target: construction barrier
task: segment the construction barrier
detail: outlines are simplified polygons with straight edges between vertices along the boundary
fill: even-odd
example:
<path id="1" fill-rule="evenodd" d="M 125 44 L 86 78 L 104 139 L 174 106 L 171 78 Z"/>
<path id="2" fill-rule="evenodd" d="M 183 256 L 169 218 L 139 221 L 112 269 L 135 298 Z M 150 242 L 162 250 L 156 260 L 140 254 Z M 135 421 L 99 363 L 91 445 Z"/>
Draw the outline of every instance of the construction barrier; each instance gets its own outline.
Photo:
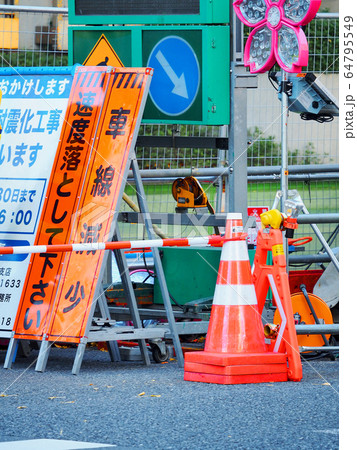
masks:
<path id="1" fill-rule="evenodd" d="M 241 214 L 228 214 L 226 226 L 226 243 L 224 241 L 210 320 L 204 350 L 200 352 L 185 352 L 184 379 L 188 381 L 193 381 L 224 384 L 231 384 L 252 383 L 293 380 L 298 381 L 302 376 L 301 364 L 299 356 L 299 350 L 294 340 L 287 342 L 286 351 L 282 350 L 280 346 L 272 351 L 266 346 L 261 316 L 260 306 L 262 298 L 258 301 L 251 271 Z M 291 337 L 285 325 L 283 336 L 277 332 L 278 338 L 286 340 Z M 258 246 L 262 233 L 261 229 L 258 235 Z M 292 353 L 296 351 L 298 362 Z M 286 315 L 290 314 L 293 320 L 292 314 L 288 310 Z M 256 261 L 256 265 L 260 266 L 260 261 Z M 277 294 L 277 288 L 274 293 L 274 298 Z"/>
<path id="2" fill-rule="evenodd" d="M 262 314 L 266 297 L 270 287 L 272 291 L 274 304 L 277 308 L 282 319 L 277 335 L 272 337 L 270 347 L 275 352 L 286 352 L 289 364 L 288 377 L 290 381 L 299 381 L 302 377 L 302 368 L 298 343 L 295 327 L 288 276 L 286 269 L 286 259 L 283 246 L 283 238 L 281 229 L 276 229 L 269 227 L 258 231 L 257 246 L 254 262 L 253 280 L 258 300 L 258 308 L 259 314 Z M 272 266 L 267 264 L 268 253 L 272 254 L 273 262 Z"/>
<path id="3" fill-rule="evenodd" d="M 20 254 L 45 253 L 52 252 L 56 253 L 69 252 L 79 252 L 90 251 L 124 249 L 144 249 L 164 247 L 216 246 L 221 246 L 226 239 L 218 235 L 212 235 L 212 236 L 192 238 L 160 239 L 152 240 L 122 241 L 108 242 L 86 243 L 63 244 L 53 245 L 39 245 L 25 246 L 7 247 L 9 246 L 0 247 L 0 254 Z"/>
<path id="4" fill-rule="evenodd" d="M 184 379 L 188 381 L 197 381 L 222 384 L 234 384 L 285 381 L 289 380 L 298 381 L 302 379 L 302 370 L 291 304 L 285 257 L 282 242 L 282 233 L 280 229 L 267 228 L 259 230 L 253 274 L 250 265 L 246 239 L 247 235 L 243 232 L 242 213 L 227 213 L 225 237 L 217 235 L 195 238 L 164 239 L 47 245 L 40 245 L 9 247 L 0 247 L 0 254 L 72 252 L 92 252 L 119 249 L 139 249 L 178 246 L 223 246 L 204 352 L 185 352 Z M 273 298 L 281 317 L 281 324 L 269 329 L 266 335 L 271 339 L 270 346 L 266 342 L 261 317 L 268 288 L 272 288 Z M 268 252 L 272 252 L 274 265 L 267 265 Z"/>

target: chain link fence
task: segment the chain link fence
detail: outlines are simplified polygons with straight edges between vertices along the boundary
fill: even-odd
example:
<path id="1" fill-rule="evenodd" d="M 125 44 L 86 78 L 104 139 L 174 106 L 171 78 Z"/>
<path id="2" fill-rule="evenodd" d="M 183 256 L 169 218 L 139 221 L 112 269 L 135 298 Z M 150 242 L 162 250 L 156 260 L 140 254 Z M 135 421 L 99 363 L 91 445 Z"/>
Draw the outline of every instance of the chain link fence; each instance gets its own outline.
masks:
<path id="1" fill-rule="evenodd" d="M 289 165 L 307 168 L 299 176 L 289 180 L 289 188 L 298 190 L 310 213 L 338 213 L 339 184 L 338 179 L 338 116 L 331 122 L 322 123 L 302 120 L 299 114 L 290 113 L 288 121 L 288 141 Z M 59 8 L 0 6 L 0 20 L 3 25 L 0 32 L 0 63 L 1 67 L 18 66 L 64 66 L 68 65 L 67 1 L 57 0 Z M 267 74 L 259 74 L 258 79 L 258 89 L 248 89 L 248 131 L 247 154 L 248 168 L 279 166 L 281 162 L 280 122 L 281 106 L 277 92 Z M 338 98 L 338 41 L 339 31 L 338 16 L 329 14 L 319 14 L 317 18 L 304 28 L 309 44 L 310 57 L 307 71 L 313 72 L 334 97 Z M 210 168 L 227 166 L 228 156 L 226 151 L 217 149 L 137 147 L 137 156 L 140 170 Z M 140 136 L 201 136 L 217 137 L 227 136 L 227 127 L 192 125 L 154 125 L 146 124 L 141 126 Z M 175 177 L 143 179 L 150 212 L 175 212 L 176 203 L 170 190 Z M 270 175 L 259 177 L 248 175 L 248 206 L 271 206 L 280 187 L 279 169 Z M 224 179 L 206 176 L 198 178 L 216 212 L 224 211 L 225 206 Z M 206 234 L 213 230 L 200 227 L 163 226 L 163 230 L 167 237 Z M 143 227 L 123 224 L 120 230 L 123 238 L 143 237 Z M 319 226 L 326 239 L 333 237 L 333 246 L 338 246 L 338 235 L 335 224 L 323 224 Z M 312 175 L 309 169 L 311 165 L 330 166 L 336 169 Z M 307 254 L 317 253 L 322 245 L 315 239 L 304 248 Z M 313 235 L 310 225 L 302 225 L 298 231 L 298 236 Z M 136 201 L 135 187 L 129 182 L 125 191 L 132 200 Z M 130 208 L 124 201 L 120 210 L 129 212 Z"/>
<path id="2" fill-rule="evenodd" d="M 289 188 L 298 190 L 309 212 L 314 214 L 337 213 L 339 208 L 339 184 L 337 171 L 339 151 L 339 119 L 335 116 L 333 121 L 322 123 L 312 120 L 303 120 L 298 113 L 290 112 L 288 119 L 288 162 L 290 166 L 302 165 L 305 169 L 300 176 L 305 180 L 301 181 L 292 175 L 289 179 Z M 248 166 L 279 166 L 281 162 L 280 124 L 281 106 L 275 86 L 271 83 L 267 74 L 260 74 L 257 89 L 248 91 L 248 127 L 250 143 L 248 147 Z M 306 71 L 314 73 L 318 80 L 334 97 L 338 99 L 338 75 L 339 23 L 336 15 L 328 14 L 320 14 L 304 29 L 309 45 L 309 62 Z M 280 188 L 280 180 L 266 181 L 262 180 L 249 182 L 248 189 L 248 205 L 271 206 L 276 193 Z M 300 225 L 295 237 L 313 236 L 313 241 L 305 246 L 305 253 L 312 254 L 321 251 L 321 245 L 309 225 Z M 319 224 L 319 228 L 327 241 L 331 241 L 331 247 L 338 247 L 338 226 L 334 224 Z M 321 172 L 318 176 L 311 173 L 311 165 L 321 165 Z M 322 171 L 330 164 L 332 173 Z M 272 68 L 278 71 L 279 67 Z"/>
<path id="3" fill-rule="evenodd" d="M 46 3 L 40 0 L 32 3 L 30 6 L 18 6 L 4 5 L 0 4 L 0 22 L 2 26 L 0 30 L 0 67 L 25 67 L 64 66 L 68 65 L 68 17 L 67 0 L 57 0 L 58 8 L 48 7 L 44 6 L 32 6 L 35 3 L 39 5 Z"/>

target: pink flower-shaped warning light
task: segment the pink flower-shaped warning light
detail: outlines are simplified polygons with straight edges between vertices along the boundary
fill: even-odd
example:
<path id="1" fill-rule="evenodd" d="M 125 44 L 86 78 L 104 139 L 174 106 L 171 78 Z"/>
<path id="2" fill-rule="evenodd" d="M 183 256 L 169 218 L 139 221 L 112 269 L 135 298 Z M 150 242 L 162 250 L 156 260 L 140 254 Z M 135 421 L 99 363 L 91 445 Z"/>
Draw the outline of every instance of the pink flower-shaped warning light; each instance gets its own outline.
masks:
<path id="1" fill-rule="evenodd" d="M 264 72 L 268 70 L 277 62 L 282 69 L 290 73 L 300 72 L 303 66 L 308 64 L 308 46 L 306 36 L 300 27 L 310 22 L 315 16 L 321 4 L 321 0 L 236 0 L 233 4 L 234 10 L 241 21 L 246 25 L 254 28 L 248 38 L 244 53 L 244 65 L 250 67 L 251 73 Z"/>

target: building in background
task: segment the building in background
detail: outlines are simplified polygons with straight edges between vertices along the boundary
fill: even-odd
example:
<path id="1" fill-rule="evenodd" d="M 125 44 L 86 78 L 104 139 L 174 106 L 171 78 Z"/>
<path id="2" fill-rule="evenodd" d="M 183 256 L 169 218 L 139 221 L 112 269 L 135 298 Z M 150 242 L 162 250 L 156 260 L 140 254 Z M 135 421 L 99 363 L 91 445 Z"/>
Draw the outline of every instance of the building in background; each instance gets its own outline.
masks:
<path id="1" fill-rule="evenodd" d="M 14 13 L 0 13 L 0 28 L 3 32 L 0 35 L 0 48 L 5 49 L 38 49 L 59 50 L 64 51 L 68 50 L 68 19 L 67 15 L 57 14 L 28 14 L 24 15 L 15 11 Z M 51 7 L 68 8 L 68 0 L 0 0 L 0 5 L 6 5 L 38 7 Z M 26 33 L 20 33 L 19 30 L 26 30 Z"/>
<path id="2" fill-rule="evenodd" d="M 337 0 L 324 0 L 321 6 L 324 10 L 328 8 L 329 12 L 339 12 L 339 1 Z"/>

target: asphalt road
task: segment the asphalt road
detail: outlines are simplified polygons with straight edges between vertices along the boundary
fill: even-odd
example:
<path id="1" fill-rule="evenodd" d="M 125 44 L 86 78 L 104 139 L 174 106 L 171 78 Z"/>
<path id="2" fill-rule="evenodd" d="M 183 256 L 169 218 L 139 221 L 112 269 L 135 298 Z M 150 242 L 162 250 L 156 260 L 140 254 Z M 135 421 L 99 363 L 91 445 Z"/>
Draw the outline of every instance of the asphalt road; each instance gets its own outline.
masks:
<path id="1" fill-rule="evenodd" d="M 212 384 L 187 382 L 183 380 L 183 371 L 175 361 L 146 367 L 139 362 L 111 363 L 108 353 L 93 349 L 86 350 L 80 373 L 76 376 L 70 374 L 75 354 L 75 349 L 52 349 L 45 373 L 34 372 L 34 361 L 38 353 L 34 350 L 28 358 L 18 358 L 10 370 L 2 369 L 5 358 L 5 351 L 0 351 L 0 442 L 6 442 L 18 440 L 39 439 L 58 439 L 113 444 L 119 449 L 319 449 L 339 449 L 338 419 L 339 397 L 339 362 L 327 358 L 303 363 L 303 380 L 299 382 L 271 383 L 223 386 Z"/>

